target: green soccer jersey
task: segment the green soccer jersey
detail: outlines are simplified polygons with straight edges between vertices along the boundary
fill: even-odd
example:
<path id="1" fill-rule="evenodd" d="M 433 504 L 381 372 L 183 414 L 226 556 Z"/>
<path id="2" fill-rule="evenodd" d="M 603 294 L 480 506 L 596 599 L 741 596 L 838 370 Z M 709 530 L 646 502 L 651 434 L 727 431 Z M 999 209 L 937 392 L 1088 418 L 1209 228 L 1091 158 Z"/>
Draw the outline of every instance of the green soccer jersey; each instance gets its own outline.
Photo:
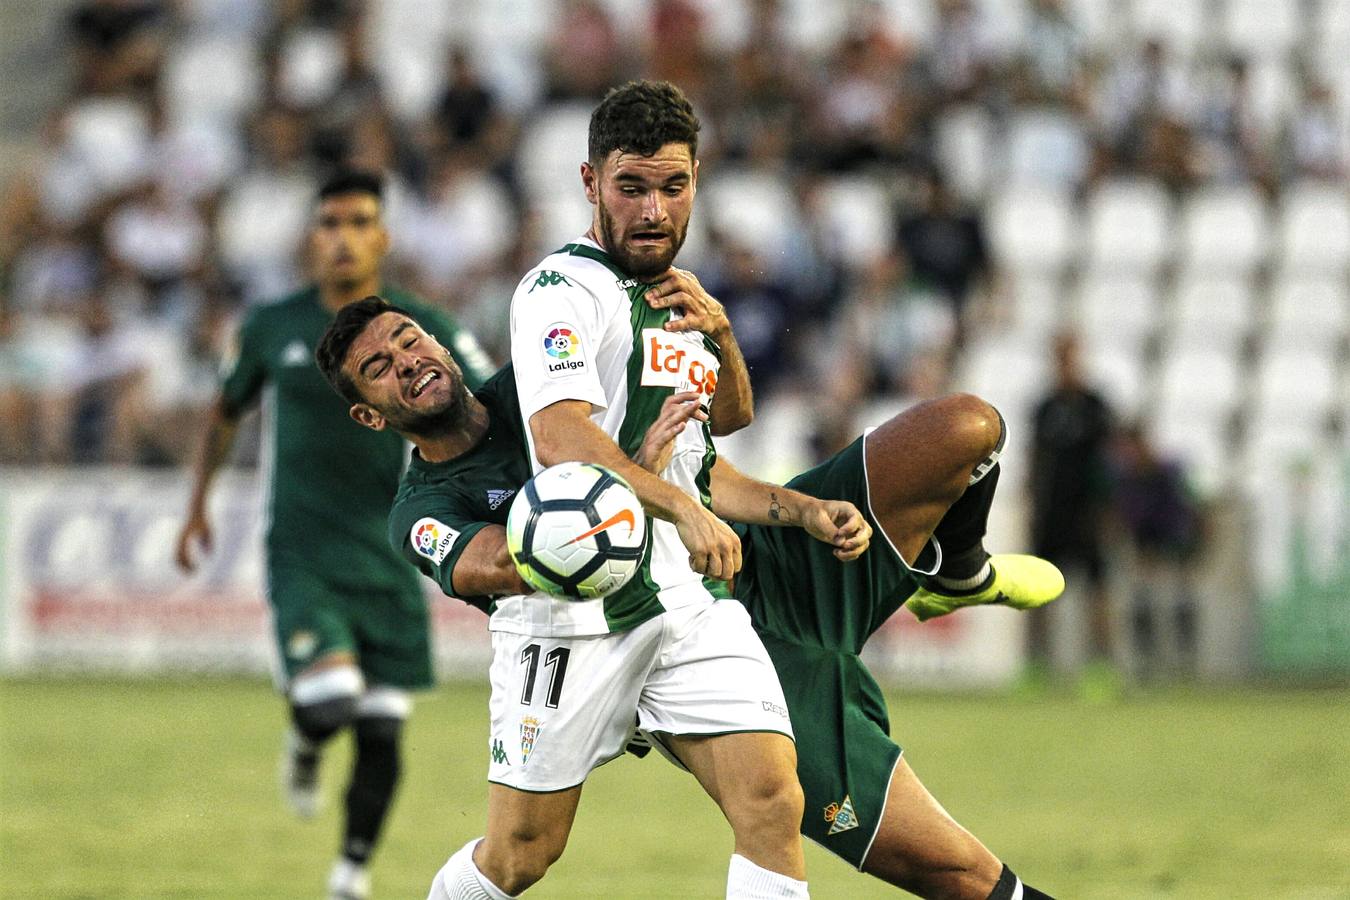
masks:
<path id="1" fill-rule="evenodd" d="M 279 301 L 252 309 L 240 329 L 237 357 L 228 368 L 221 390 L 227 413 L 237 416 L 263 399 L 263 464 L 267 485 L 266 546 L 270 563 L 285 562 L 321 572 L 332 582 L 360 587 L 415 587 L 416 575 L 391 549 L 386 538 L 386 519 L 406 458 L 405 444 L 395 432 L 367 430 L 348 417 L 348 406 L 327 383 L 314 360 L 315 347 L 334 315 L 321 304 L 317 287 L 311 286 Z M 471 388 L 482 383 L 490 372 L 486 357 L 472 337 L 445 315 L 397 289 L 382 287 L 380 295 L 408 311 L 453 354 Z"/>
<path id="2" fill-rule="evenodd" d="M 493 630 L 520 631 L 531 626 L 526 611 L 528 599 L 520 596 L 496 598 L 466 595 L 457 589 L 453 580 L 454 567 L 473 537 L 486 525 L 505 525 L 512 498 L 532 475 L 512 366 L 508 364 L 474 394 L 490 414 L 487 434 L 471 450 L 443 463 L 427 463 L 414 451 L 390 515 L 388 540 L 403 556 L 440 585 L 443 591 L 491 614 Z M 557 601 L 590 606 L 617 631 L 628 629 L 661 613 L 661 607 L 653 602 L 657 588 L 643 573 L 606 598 L 586 601 Z M 649 567 L 651 547 L 649 542 L 643 570 Z M 533 622 L 534 627 L 548 627 L 547 623 Z"/>

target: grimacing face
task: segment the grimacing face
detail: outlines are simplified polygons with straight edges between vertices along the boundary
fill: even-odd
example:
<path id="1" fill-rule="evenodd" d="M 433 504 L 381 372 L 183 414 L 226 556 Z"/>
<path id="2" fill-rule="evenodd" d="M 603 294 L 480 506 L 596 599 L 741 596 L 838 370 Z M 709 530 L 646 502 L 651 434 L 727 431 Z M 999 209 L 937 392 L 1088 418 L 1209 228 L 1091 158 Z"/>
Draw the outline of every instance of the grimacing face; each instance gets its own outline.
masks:
<path id="1" fill-rule="evenodd" d="M 613 150 L 598 168 L 583 162 L 582 175 L 587 198 L 595 207 L 593 230 L 600 244 L 625 272 L 637 278 L 650 278 L 665 272 L 672 264 L 686 237 L 696 191 L 698 165 L 691 155 L 689 145 L 671 141 L 649 157 L 620 150 Z"/>
<path id="2" fill-rule="evenodd" d="M 391 429 L 409 435 L 430 435 L 453 429 L 462 419 L 467 404 L 462 372 L 447 350 L 411 319 L 401 314 L 389 312 L 372 319 L 350 347 L 342 367 L 364 401 L 353 406 L 349 414 L 358 422 L 375 430 Z"/>
<path id="3" fill-rule="evenodd" d="M 368 193 L 353 192 L 326 197 L 319 205 L 311 228 L 310 243 L 316 279 L 321 283 L 341 288 L 350 288 L 378 277 L 379 267 L 389 247 L 390 240 L 382 218 L 380 200 Z"/>

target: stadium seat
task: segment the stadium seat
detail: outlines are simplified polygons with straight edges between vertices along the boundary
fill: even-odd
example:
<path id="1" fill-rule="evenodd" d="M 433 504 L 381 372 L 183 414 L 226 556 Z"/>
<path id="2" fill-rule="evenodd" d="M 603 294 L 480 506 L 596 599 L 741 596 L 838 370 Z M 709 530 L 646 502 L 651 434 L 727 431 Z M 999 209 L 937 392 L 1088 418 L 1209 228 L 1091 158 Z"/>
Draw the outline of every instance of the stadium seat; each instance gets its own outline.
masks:
<path id="1" fill-rule="evenodd" d="M 1047 345 L 1029 343 L 1019 335 L 1000 334 L 986 336 L 969 344 L 963 356 L 957 381 L 963 389 L 977 394 L 1008 414 L 1009 410 L 1025 411 L 1050 385 L 1051 373 Z"/>
<path id="2" fill-rule="evenodd" d="M 1281 197 L 1279 228 L 1279 243 L 1283 264 L 1290 269 L 1301 272 L 1344 273 L 1350 262 L 1350 201 L 1343 187 L 1321 182 L 1304 182 L 1288 187 Z"/>
<path id="3" fill-rule="evenodd" d="M 1045 187 L 1021 186 L 1011 188 L 995 196 L 988 207 L 988 224 L 993 253 L 1000 266 L 1016 273 L 1036 273 L 1048 276 L 1057 275 L 1075 253 L 1078 230 L 1076 212 L 1067 191 Z"/>
<path id="4" fill-rule="evenodd" d="M 1132 0 L 1130 11 L 1134 35 L 1141 40 L 1156 38 L 1171 52 L 1185 59 L 1192 58 L 1211 32 L 1211 24 L 1207 20 L 1206 0 Z"/>
<path id="5" fill-rule="evenodd" d="M 1141 346 L 1110 339 L 1105 336 L 1085 337 L 1083 343 L 1083 365 L 1089 382 L 1101 391 L 1117 415 L 1132 419 L 1143 410 L 1151 388 Z"/>
<path id="6" fill-rule="evenodd" d="M 1067 6 L 1071 19 L 1078 27 L 1092 50 L 1109 51 L 1120 46 L 1126 33 L 1128 14 L 1117 0 L 1069 0 Z"/>
<path id="7" fill-rule="evenodd" d="M 108 97 L 83 99 L 74 104 L 65 117 L 67 148 L 74 160 L 90 174 L 98 188 L 104 192 L 114 192 L 125 188 L 144 175 L 150 161 L 150 122 L 145 109 L 125 98 Z"/>
<path id="8" fill-rule="evenodd" d="M 1025 335 L 1041 344 L 1063 323 L 1063 289 L 1058 278 L 1026 274 L 1013 274 L 1007 278 L 1005 299 L 1008 309 L 996 311 L 1007 315 L 1000 317 L 1000 326 L 1006 322 L 1008 330 Z"/>
<path id="9" fill-rule="evenodd" d="M 1247 278 L 1221 274 L 1185 273 L 1178 280 L 1170 306 L 1169 331 L 1179 340 L 1207 341 L 1226 348 L 1236 348 L 1251 330 L 1253 323 L 1253 304 L 1251 288 Z"/>
<path id="10" fill-rule="evenodd" d="M 770 172 L 751 169 L 737 169 L 725 168 L 715 176 L 700 180 L 700 199 L 710 229 L 730 235 L 753 235 L 758 248 L 768 259 L 788 252 L 803 232 L 802 216 L 796 198 L 785 180 Z"/>
<path id="11" fill-rule="evenodd" d="M 1145 180 L 1117 180 L 1105 182 L 1092 193 L 1087 205 L 1088 263 L 1091 268 L 1103 272 L 1131 271 L 1143 275 L 1154 274 L 1171 254 L 1171 203 L 1160 184 Z"/>
<path id="12" fill-rule="evenodd" d="M 580 165 L 585 157 L 591 107 L 583 102 L 547 106 L 528 119 L 520 139 L 517 158 L 518 174 L 528 199 L 534 201 L 547 200 L 562 188 L 580 193 Z"/>
<path id="13" fill-rule="evenodd" d="M 824 179 L 813 196 L 812 211 L 823 232 L 832 244 L 831 251 L 850 267 L 861 268 L 893 250 L 895 230 L 891 205 L 884 186 L 867 177 L 835 177 Z"/>
<path id="14" fill-rule="evenodd" d="M 1158 375 L 1158 415 L 1162 418 L 1203 422 L 1224 422 L 1236 409 L 1242 397 L 1243 381 L 1237 355 L 1230 351 L 1194 343 L 1181 344 L 1170 338 L 1165 342 Z"/>
<path id="15" fill-rule="evenodd" d="M 1300 12 L 1298 0 L 1222 0 L 1220 29 L 1224 42 L 1231 52 L 1246 57 L 1283 57 L 1293 49 L 1300 36 Z"/>
<path id="16" fill-rule="evenodd" d="M 1184 264 L 1193 271 L 1209 271 L 1230 274 L 1248 274 L 1262 262 L 1267 252 L 1269 227 L 1265 203 L 1251 186 L 1231 186 L 1199 190 L 1188 198 L 1183 209 L 1181 226 Z"/>
<path id="17" fill-rule="evenodd" d="M 1006 140 L 1006 169 L 1009 180 L 1014 184 L 1029 183 L 1069 189 L 1079 185 L 1086 174 L 1089 152 L 1088 143 L 1081 123 L 1071 116 L 1057 110 L 1038 109 L 1014 113 L 1011 120 Z"/>
<path id="18" fill-rule="evenodd" d="M 264 86 L 264 74 L 256 44 L 246 39 L 209 38 L 192 40 L 171 44 L 163 72 L 163 91 L 170 120 L 179 125 L 191 125 L 203 119 L 210 124 L 236 125 L 260 103 Z"/>
<path id="19" fill-rule="evenodd" d="M 1235 476 L 1238 449 L 1230 438 L 1227 420 L 1197 420 L 1191 416 L 1176 417 L 1158 416 L 1151 421 L 1148 428 L 1149 438 L 1164 458 L 1174 459 L 1183 465 L 1192 484 L 1202 495 L 1211 496 L 1219 493 L 1232 483 Z"/>
<path id="20" fill-rule="evenodd" d="M 1330 352 L 1316 352 L 1303 345 L 1277 346 L 1269 347 L 1257 366 L 1252 414 L 1254 420 L 1272 423 L 1285 423 L 1291 427 L 1312 424 L 1318 427 L 1324 426 L 1337 398 L 1337 382 L 1334 358 Z"/>
<path id="21" fill-rule="evenodd" d="M 1267 340 L 1275 345 L 1329 348 L 1350 334 L 1350 298 L 1343 278 L 1303 275 L 1300 268 L 1276 277 L 1271 288 L 1269 313 L 1264 333 Z"/>
<path id="22" fill-rule="evenodd" d="M 1117 340 L 1126 345 L 1137 347 L 1155 331 L 1160 314 L 1158 292 L 1154 278 L 1127 274 L 1114 274 L 1089 271 L 1083 276 L 1070 308 L 1070 314 L 1085 335 Z"/>
<path id="23" fill-rule="evenodd" d="M 987 110 L 976 105 L 964 105 L 939 113 L 935 125 L 938 163 L 952 188 L 960 196 L 968 200 L 978 200 L 983 197 L 989 185 L 992 149 L 994 138 L 994 124 Z"/>

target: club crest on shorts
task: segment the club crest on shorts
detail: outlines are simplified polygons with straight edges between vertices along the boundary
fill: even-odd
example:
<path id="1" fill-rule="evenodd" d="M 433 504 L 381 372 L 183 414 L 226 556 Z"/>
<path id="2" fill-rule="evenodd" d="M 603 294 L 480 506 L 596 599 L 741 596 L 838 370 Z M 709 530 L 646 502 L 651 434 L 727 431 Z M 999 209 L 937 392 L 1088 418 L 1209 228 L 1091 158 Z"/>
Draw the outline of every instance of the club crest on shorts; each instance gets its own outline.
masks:
<path id="1" fill-rule="evenodd" d="M 859 827 L 860 823 L 854 810 L 850 796 L 846 795 L 841 803 L 831 803 L 824 809 L 824 818 L 831 826 L 826 836 L 839 833 Z"/>
<path id="2" fill-rule="evenodd" d="M 536 743 L 542 724 L 539 720 L 531 716 L 522 717 L 520 725 L 520 743 L 522 760 L 521 765 L 526 765 Z"/>

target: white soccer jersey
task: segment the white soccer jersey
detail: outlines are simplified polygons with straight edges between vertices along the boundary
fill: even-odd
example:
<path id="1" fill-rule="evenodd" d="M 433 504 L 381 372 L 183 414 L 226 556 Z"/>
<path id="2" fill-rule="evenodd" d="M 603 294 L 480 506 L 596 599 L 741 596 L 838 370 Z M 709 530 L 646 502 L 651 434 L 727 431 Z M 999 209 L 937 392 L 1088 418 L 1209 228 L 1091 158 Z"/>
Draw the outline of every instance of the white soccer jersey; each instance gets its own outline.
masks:
<path id="1" fill-rule="evenodd" d="M 662 327 L 675 314 L 651 308 L 642 297 L 651 285 L 626 276 L 597 244 L 583 238 L 544 259 L 518 283 L 511 305 L 511 355 L 533 471 L 541 470 L 528 424 L 532 414 L 560 400 L 583 400 L 593 405 L 592 419 L 630 456 L 635 453 L 667 396 L 678 390 L 701 390 L 707 407 L 715 390 L 721 357 L 715 344 L 698 332 L 668 333 Z M 722 583 L 708 583 L 688 566 L 688 553 L 671 522 L 652 520 L 650 555 L 642 573 L 622 591 L 602 600 L 579 602 L 553 599 L 541 594 L 501 600 L 493 617 L 494 630 L 523 631 L 517 623 L 528 623 L 523 633 L 565 635 L 599 634 L 631 627 L 662 611 L 726 596 Z M 662 477 L 710 506 L 709 483 L 715 452 L 707 423 L 689 422 L 677 439 L 675 451 Z"/>

